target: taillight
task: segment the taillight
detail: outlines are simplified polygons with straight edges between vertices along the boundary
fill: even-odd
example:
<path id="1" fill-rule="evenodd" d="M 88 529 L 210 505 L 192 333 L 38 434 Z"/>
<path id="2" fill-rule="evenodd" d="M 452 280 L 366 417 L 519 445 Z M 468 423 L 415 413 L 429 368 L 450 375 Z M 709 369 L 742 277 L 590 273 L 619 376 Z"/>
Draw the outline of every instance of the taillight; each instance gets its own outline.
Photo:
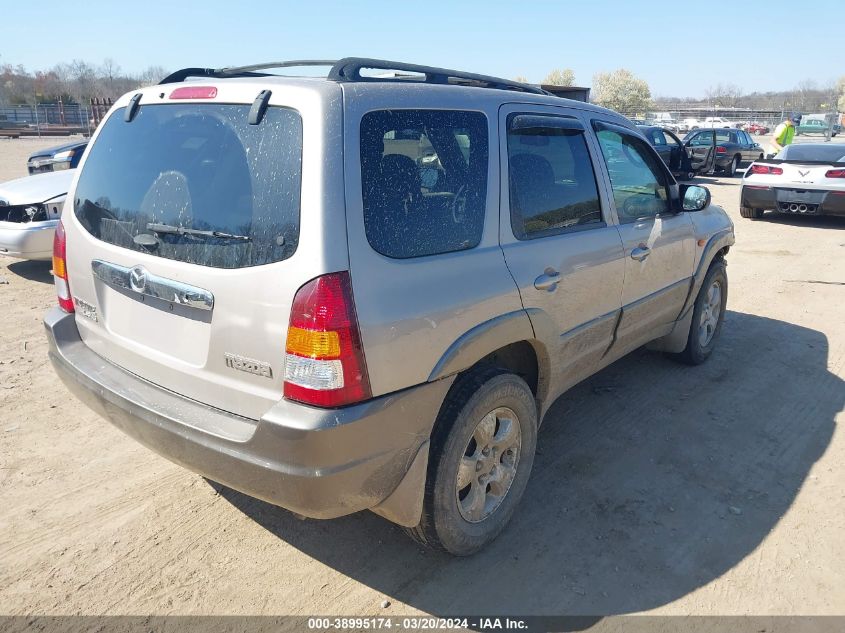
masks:
<path id="1" fill-rule="evenodd" d="M 726 148 L 721 146 L 717 146 L 716 149 L 716 153 L 719 154 L 723 154 L 727 153 L 727 149 Z"/>
<path id="2" fill-rule="evenodd" d="M 171 99 L 209 99 L 217 97 L 217 88 L 212 86 L 189 86 L 175 89 L 171 93 L 169 97 Z"/>
<path id="3" fill-rule="evenodd" d="M 779 167 L 774 167 L 767 165 L 753 164 L 750 169 L 751 174 L 770 175 L 783 175 L 783 169 Z"/>
<path id="4" fill-rule="evenodd" d="M 52 265 L 55 285 L 58 301 L 60 308 L 66 312 L 71 313 L 75 311 L 72 297 L 70 291 L 67 273 L 66 258 L 66 236 L 63 224 L 60 220 L 54 233 Z"/>
<path id="5" fill-rule="evenodd" d="M 845 178 L 845 169 L 833 169 L 829 170 L 825 173 L 825 177 L 830 178 Z"/>
<path id="6" fill-rule="evenodd" d="M 321 407 L 338 407 L 369 399 L 371 392 L 353 298 L 349 273 L 344 271 L 325 275 L 312 280 L 298 290 L 293 302 L 287 336 L 284 381 L 284 398 Z"/>

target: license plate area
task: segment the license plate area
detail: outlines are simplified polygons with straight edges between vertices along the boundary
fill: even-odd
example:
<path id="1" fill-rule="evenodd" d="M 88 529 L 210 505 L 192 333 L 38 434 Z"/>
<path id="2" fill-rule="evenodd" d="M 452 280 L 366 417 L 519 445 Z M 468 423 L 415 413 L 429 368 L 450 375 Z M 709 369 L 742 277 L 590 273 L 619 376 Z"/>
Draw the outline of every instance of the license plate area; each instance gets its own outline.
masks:
<path id="1" fill-rule="evenodd" d="M 778 189 L 776 192 L 778 202 L 804 204 L 820 204 L 823 200 L 824 196 L 824 192 L 811 190 L 791 189 Z"/>

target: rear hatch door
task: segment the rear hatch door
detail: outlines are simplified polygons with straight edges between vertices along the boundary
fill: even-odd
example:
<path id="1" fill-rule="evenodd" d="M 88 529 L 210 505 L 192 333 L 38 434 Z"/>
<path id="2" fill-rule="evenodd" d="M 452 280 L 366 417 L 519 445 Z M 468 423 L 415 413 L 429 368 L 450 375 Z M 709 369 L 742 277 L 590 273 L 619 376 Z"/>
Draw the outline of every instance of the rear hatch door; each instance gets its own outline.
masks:
<path id="1" fill-rule="evenodd" d="M 261 85 L 242 84 L 211 91 L 213 101 L 160 101 L 159 95 L 144 95 L 137 113 L 128 121 L 121 106 L 105 121 L 88 151 L 73 196 L 73 219 L 67 219 L 69 284 L 76 304 L 76 319 L 83 341 L 103 358 L 151 382 L 192 399 L 256 420 L 281 397 L 285 342 L 291 303 L 298 287 L 324 270 L 316 248 L 302 238 L 319 234 L 324 172 L 317 168 L 306 191 L 303 185 L 304 139 L 309 137 L 308 126 L 331 126 L 334 115 L 320 111 L 325 100 L 305 89 L 277 89 L 260 123 L 249 124 L 250 103 L 261 91 Z M 314 211 L 306 219 L 299 209 L 305 205 Z M 310 132 L 318 146 L 325 135 Z M 337 239 L 345 244 L 345 231 Z"/>

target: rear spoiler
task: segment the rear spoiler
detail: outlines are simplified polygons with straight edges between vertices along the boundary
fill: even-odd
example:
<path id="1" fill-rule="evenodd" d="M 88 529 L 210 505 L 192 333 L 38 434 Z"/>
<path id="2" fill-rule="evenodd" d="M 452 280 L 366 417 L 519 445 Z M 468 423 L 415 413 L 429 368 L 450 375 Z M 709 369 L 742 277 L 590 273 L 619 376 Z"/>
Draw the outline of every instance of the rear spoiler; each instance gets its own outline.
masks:
<path id="1" fill-rule="evenodd" d="M 773 159 L 761 159 L 753 161 L 756 164 L 772 164 L 776 165 L 783 164 L 806 165 L 826 165 L 836 167 L 845 167 L 845 161 L 833 162 L 835 161 L 823 161 L 801 160 L 777 159 L 771 158 Z"/>

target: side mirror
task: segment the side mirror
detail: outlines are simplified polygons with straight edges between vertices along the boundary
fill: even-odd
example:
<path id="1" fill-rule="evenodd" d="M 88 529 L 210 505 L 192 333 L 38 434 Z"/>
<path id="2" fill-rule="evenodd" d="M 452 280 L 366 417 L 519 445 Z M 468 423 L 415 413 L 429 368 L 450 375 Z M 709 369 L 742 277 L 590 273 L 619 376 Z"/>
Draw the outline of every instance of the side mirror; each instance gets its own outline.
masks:
<path id="1" fill-rule="evenodd" d="M 696 185 L 680 185 L 680 194 L 682 202 L 682 207 L 684 211 L 700 211 L 708 207 L 711 202 L 711 195 L 708 189 L 704 187 Z"/>

